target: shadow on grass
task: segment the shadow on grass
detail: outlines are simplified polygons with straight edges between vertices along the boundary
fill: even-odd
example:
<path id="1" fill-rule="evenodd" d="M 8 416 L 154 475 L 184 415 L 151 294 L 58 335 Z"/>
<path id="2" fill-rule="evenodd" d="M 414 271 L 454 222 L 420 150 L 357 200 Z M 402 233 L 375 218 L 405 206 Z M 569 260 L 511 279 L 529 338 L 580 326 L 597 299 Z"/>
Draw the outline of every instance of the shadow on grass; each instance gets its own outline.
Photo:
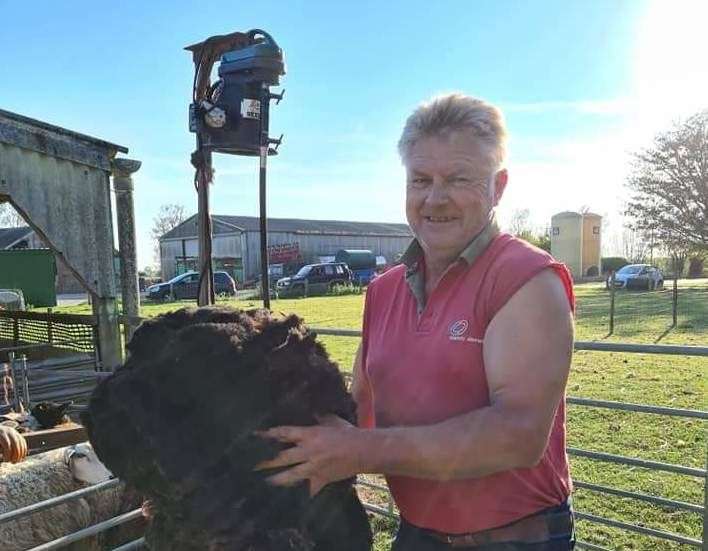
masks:
<path id="1" fill-rule="evenodd" d="M 654 342 L 656 344 L 658 343 L 672 331 L 675 327 L 676 326 L 672 324 L 671 326 L 667 328 L 664 332 L 655 339 Z"/>
<path id="2" fill-rule="evenodd" d="M 580 340 L 593 339 L 603 340 L 611 338 L 631 341 L 640 340 L 645 342 L 682 341 L 687 334 L 699 335 L 708 333 L 708 287 L 701 286 L 679 287 L 677 302 L 677 323 L 673 324 L 673 295 L 671 290 L 644 292 L 620 290 L 615 294 L 614 332 L 609 333 L 610 311 L 610 294 L 602 288 L 583 289 L 578 294 L 576 317 Z"/>

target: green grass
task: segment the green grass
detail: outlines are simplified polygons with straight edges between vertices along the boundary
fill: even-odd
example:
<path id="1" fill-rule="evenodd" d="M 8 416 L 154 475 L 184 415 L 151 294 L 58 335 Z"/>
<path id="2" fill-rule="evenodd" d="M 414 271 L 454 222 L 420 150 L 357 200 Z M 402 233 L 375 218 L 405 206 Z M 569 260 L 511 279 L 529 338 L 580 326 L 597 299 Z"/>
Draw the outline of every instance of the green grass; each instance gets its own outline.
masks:
<path id="1" fill-rule="evenodd" d="M 615 334 L 608 336 L 609 294 L 601 284 L 576 285 L 577 305 L 576 340 L 697 345 L 708 345 L 708 280 L 680 281 L 677 326 L 672 328 L 671 292 L 616 292 Z M 706 377 L 708 362 L 705 358 L 579 351 L 575 354 L 567 394 L 574 396 L 693 409 L 708 409 Z M 568 409 L 568 446 L 702 468 L 706 467 L 706 436 L 704 422 L 570 405 Z M 578 480 L 700 504 L 704 502 L 702 479 L 571 457 L 573 477 Z M 631 523 L 682 534 L 697 539 L 701 538 L 702 523 L 700 515 L 578 489 L 573 496 L 578 510 Z M 298 313 L 313 327 L 360 329 L 364 295 L 343 295 L 272 301 L 272 310 L 287 313 Z M 586 522 L 578 521 L 579 538 L 611 549 L 634 550 L 676 550 L 688 547 Z M 343 371 L 350 371 L 358 341 L 354 338 L 322 336 L 322 340 Z M 392 521 L 376 517 L 376 551 L 388 550 L 394 527 Z M 191 303 L 143 304 L 142 316 L 151 316 Z M 259 307 L 258 300 L 227 302 L 239 308 Z M 91 312 L 86 305 L 56 311 Z M 374 492 L 366 495 L 375 500 L 385 499 Z"/>

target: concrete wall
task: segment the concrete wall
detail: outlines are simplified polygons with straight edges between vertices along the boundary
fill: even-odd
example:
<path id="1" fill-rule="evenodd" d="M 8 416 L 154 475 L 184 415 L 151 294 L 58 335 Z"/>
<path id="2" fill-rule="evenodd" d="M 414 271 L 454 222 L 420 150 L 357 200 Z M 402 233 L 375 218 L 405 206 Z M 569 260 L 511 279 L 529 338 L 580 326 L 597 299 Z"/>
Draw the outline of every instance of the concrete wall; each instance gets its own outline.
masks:
<path id="1" fill-rule="evenodd" d="M 582 277 L 583 273 L 582 268 L 582 237 L 583 217 L 578 213 L 572 213 L 560 213 L 552 217 L 551 222 L 552 227 L 551 234 L 551 254 L 558 260 L 566 264 L 575 278 Z"/>
<path id="2" fill-rule="evenodd" d="M 583 214 L 582 247 L 582 272 L 585 277 L 591 274 L 587 273 L 594 267 L 597 271 L 594 275 L 601 274 L 601 235 L 602 217 L 591 213 Z"/>
<path id="3" fill-rule="evenodd" d="M 0 195 L 7 196 L 12 204 L 45 243 L 56 252 L 58 259 L 80 279 L 89 291 L 101 297 L 116 297 L 116 285 L 113 270 L 113 240 L 109 178 L 111 169 L 110 162 L 119 147 L 14 114 L 0 111 Z"/>
<path id="4" fill-rule="evenodd" d="M 86 290 L 91 293 L 93 310 L 98 322 L 102 368 L 111 371 L 123 360 L 115 299 L 117 292 L 113 254 L 114 249 L 110 181 L 113 160 L 118 152 L 128 153 L 126 148 L 0 109 L 0 199 L 9 200 L 37 234 L 55 253 L 59 261 L 79 279 Z"/>

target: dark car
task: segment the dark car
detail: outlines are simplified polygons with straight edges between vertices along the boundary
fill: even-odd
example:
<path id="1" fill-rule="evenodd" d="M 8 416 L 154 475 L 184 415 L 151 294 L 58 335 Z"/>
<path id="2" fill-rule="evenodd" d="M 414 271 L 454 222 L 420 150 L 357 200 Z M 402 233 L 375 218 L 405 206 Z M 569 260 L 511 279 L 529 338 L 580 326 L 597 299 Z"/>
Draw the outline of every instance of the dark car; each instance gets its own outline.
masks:
<path id="1" fill-rule="evenodd" d="M 663 289 L 664 283 L 664 277 L 660 269 L 647 264 L 631 264 L 623 267 L 614 273 L 614 286 L 617 290 L 621 288 L 628 289 L 637 289 L 648 290 Z M 611 284 L 611 276 L 608 276 L 606 283 L 606 288 L 609 289 Z"/>
<path id="2" fill-rule="evenodd" d="M 282 278 L 277 281 L 276 288 L 279 296 L 293 296 L 323 294 L 339 285 L 350 285 L 352 282 L 352 272 L 345 263 L 338 263 L 327 263 L 304 265 L 294 276 Z"/>
<path id="3" fill-rule="evenodd" d="M 154 300 L 181 299 L 196 299 L 198 294 L 199 279 L 200 275 L 196 272 L 188 272 L 177 276 L 167 282 L 150 286 L 147 290 L 147 297 Z M 234 279 L 226 272 L 222 271 L 214 272 L 214 288 L 215 294 L 220 295 L 234 296 L 236 292 L 236 285 Z"/>

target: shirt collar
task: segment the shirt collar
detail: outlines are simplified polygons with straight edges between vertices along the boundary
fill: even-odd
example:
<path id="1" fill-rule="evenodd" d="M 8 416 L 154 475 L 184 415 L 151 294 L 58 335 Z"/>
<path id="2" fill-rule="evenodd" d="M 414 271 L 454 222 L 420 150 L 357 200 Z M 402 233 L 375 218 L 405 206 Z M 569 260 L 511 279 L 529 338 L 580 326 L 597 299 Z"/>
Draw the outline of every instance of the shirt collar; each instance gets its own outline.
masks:
<path id="1" fill-rule="evenodd" d="M 499 232 L 499 226 L 494 212 L 489 221 L 485 226 L 470 242 L 460 253 L 458 259 L 464 260 L 470 266 L 476 259 L 480 255 Z M 401 258 L 402 263 L 407 266 L 407 274 L 417 271 L 421 260 L 423 256 L 423 249 L 417 239 L 413 239 L 404 253 Z"/>

